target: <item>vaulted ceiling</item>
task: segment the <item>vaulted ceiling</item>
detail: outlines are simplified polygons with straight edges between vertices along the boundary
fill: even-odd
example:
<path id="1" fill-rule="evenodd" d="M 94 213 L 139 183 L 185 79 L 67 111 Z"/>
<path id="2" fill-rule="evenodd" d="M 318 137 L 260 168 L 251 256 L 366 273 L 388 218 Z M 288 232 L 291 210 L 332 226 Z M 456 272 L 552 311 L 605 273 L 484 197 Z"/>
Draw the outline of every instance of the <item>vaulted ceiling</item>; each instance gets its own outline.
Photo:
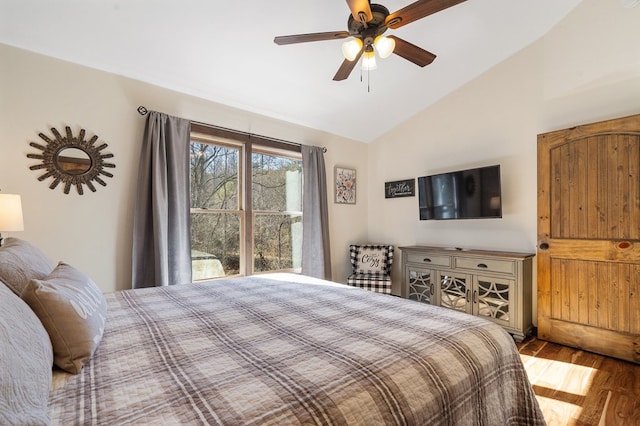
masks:
<path id="1" fill-rule="evenodd" d="M 579 4 L 581 0 L 469 0 L 398 29 L 386 31 L 438 55 L 432 64 L 423 69 L 396 55 L 378 61 L 378 69 L 363 74 L 357 66 L 348 79 L 338 82 L 331 80 L 343 60 L 340 40 L 325 41 L 279 46 L 273 42 L 274 36 L 329 31 L 346 31 L 349 9 L 345 0 L 246 0 L 242 1 L 202 0 L 1 0 L 0 5 L 0 43 L 13 46 L 128 77 L 238 108 L 365 142 L 370 142 L 538 39 Z M 410 4 L 412 0 L 379 0 L 392 12 Z"/>

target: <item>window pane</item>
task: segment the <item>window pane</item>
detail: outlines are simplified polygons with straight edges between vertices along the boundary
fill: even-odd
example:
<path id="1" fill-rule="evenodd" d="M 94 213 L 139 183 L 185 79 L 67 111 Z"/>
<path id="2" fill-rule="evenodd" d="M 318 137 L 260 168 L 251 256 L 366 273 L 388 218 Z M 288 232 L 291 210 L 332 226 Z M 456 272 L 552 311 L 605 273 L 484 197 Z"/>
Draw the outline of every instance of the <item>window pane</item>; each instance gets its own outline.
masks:
<path id="1" fill-rule="evenodd" d="M 298 214 L 259 214 L 254 215 L 254 272 L 261 272 L 283 270 L 294 270 L 301 268 L 302 224 L 302 216 Z"/>
<path id="2" fill-rule="evenodd" d="M 300 212 L 302 208 L 302 162 L 298 160 L 259 153 L 253 153 L 252 158 L 252 209 L 260 211 L 293 211 Z"/>
<path id="3" fill-rule="evenodd" d="M 193 280 L 198 280 L 239 274 L 240 268 L 240 254 L 241 218 L 240 213 L 191 213 L 192 268 Z"/>
<path id="4" fill-rule="evenodd" d="M 203 209 L 224 209 L 239 210 L 239 150 L 235 148 L 220 146 L 205 143 L 191 142 L 190 166 L 191 172 L 191 207 Z"/>

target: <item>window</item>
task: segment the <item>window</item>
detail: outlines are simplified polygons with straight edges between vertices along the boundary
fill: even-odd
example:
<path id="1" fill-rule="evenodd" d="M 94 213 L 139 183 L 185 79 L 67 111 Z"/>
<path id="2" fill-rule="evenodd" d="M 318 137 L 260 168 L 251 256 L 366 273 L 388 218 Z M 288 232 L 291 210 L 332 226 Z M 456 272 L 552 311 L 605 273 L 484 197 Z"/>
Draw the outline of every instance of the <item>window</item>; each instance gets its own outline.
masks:
<path id="1" fill-rule="evenodd" d="M 248 275 L 256 273 L 274 271 L 300 271 L 302 239 L 302 164 L 300 152 L 251 141 L 235 140 L 198 132 L 192 132 L 190 157 L 192 271 L 194 281 L 232 275 Z"/>
<path id="2" fill-rule="evenodd" d="M 192 266 L 193 281 L 228 275 L 236 275 L 240 273 L 240 255 L 242 247 L 241 241 L 244 219 L 241 207 L 241 147 L 215 145 L 206 141 L 191 139 L 190 165 L 191 175 L 190 179 Z"/>
<path id="3" fill-rule="evenodd" d="M 289 158 L 261 152 L 252 154 L 252 192 L 253 230 L 254 272 L 262 272 L 280 270 L 299 270 L 301 266 L 302 228 L 302 163 L 300 159 Z"/>

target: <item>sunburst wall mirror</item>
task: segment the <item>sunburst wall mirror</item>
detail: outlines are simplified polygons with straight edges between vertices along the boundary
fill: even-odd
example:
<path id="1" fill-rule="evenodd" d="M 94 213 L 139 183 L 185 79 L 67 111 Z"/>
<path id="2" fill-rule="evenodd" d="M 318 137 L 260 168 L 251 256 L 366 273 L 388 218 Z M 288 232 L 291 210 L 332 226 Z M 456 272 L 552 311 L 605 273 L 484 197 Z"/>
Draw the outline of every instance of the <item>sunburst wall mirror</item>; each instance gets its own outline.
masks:
<path id="1" fill-rule="evenodd" d="M 40 132 L 39 137 L 46 142 L 46 146 L 31 141 L 30 146 L 43 152 L 39 154 L 27 154 L 27 158 L 41 160 L 41 164 L 31 165 L 30 170 L 47 170 L 37 178 L 40 182 L 50 177 L 54 179 L 49 187 L 54 190 L 60 183 L 64 183 L 63 190 L 65 194 L 69 194 L 70 188 L 75 185 L 78 194 L 83 195 L 83 184 L 87 186 L 92 192 L 96 191 L 93 181 L 105 187 L 106 183 L 101 176 L 112 178 L 114 175 L 104 170 L 106 168 L 115 168 L 115 164 L 106 162 L 105 159 L 114 158 L 112 153 L 101 153 L 107 146 L 106 142 L 96 146 L 97 135 L 92 136 L 89 140 L 85 140 L 86 131 L 82 128 L 76 138 L 71 129 L 68 125 L 64 136 L 55 128 L 50 128 L 54 136 L 53 139 Z"/>

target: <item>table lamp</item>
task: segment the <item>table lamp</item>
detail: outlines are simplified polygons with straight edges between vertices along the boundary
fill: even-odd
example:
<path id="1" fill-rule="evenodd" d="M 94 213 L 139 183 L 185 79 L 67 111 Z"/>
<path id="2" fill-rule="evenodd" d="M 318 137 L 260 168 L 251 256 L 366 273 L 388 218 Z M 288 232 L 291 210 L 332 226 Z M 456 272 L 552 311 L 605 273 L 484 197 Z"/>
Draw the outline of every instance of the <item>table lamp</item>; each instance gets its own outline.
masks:
<path id="1" fill-rule="evenodd" d="M 24 229 L 21 200 L 21 196 L 16 194 L 6 194 L 0 193 L 0 247 L 2 244 L 2 237 L 1 232 L 23 231 Z"/>

